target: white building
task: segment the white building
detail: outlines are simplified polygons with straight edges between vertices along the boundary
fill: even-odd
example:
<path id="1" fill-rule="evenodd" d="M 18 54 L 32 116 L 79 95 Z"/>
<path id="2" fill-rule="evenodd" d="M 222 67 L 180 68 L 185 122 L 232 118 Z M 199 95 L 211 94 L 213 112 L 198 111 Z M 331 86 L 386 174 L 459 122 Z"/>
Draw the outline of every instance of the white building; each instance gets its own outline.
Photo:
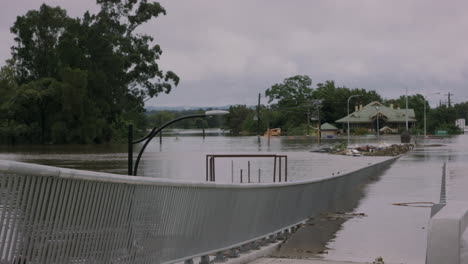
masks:
<path id="1" fill-rule="evenodd" d="M 466 123 L 466 120 L 464 119 L 458 119 L 455 121 L 455 125 L 463 131 L 461 132 L 464 132 Z"/>

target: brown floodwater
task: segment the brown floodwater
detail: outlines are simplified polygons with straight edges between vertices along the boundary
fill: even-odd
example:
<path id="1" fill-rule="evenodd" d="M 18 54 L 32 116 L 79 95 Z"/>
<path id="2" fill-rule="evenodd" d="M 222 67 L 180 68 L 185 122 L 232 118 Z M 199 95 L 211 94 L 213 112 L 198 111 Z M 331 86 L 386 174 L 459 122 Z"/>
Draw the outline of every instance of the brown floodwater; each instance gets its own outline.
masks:
<path id="1" fill-rule="evenodd" d="M 161 146 L 157 137 L 148 145 L 138 168 L 138 175 L 150 177 L 181 179 L 193 181 L 204 181 L 206 176 L 206 154 L 244 154 L 271 153 L 288 155 L 288 175 L 290 180 L 299 180 L 327 176 L 334 173 L 340 173 L 356 169 L 381 159 L 382 158 L 360 159 L 349 157 L 327 155 L 309 152 L 311 149 L 342 143 L 346 139 L 338 139 L 324 140 L 319 146 L 315 137 L 272 137 L 269 146 L 265 138 L 249 137 L 239 137 L 209 136 L 204 139 L 198 135 L 188 134 L 182 134 L 178 136 L 164 137 Z M 0 159 L 11 160 L 63 167 L 123 174 L 127 174 L 127 144 L 115 145 L 37 145 L 15 146 L 0 146 Z M 242 175 L 247 176 L 248 162 L 250 160 L 252 181 L 258 181 L 259 174 L 262 182 L 271 181 L 271 176 L 273 169 L 273 159 L 251 159 L 221 159 L 216 161 L 216 173 L 218 182 L 240 182 L 240 169 L 244 170 Z M 374 138 L 363 138 L 358 140 L 376 141 Z M 135 146 L 134 158 L 140 146 Z M 388 138 L 388 141 L 394 141 L 398 138 Z"/>

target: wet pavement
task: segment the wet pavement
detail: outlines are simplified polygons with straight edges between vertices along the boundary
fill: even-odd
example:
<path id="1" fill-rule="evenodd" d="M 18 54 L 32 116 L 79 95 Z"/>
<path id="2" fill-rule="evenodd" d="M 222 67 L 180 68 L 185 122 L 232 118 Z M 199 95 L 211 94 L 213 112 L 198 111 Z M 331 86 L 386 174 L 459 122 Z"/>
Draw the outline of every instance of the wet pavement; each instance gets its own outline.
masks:
<path id="1" fill-rule="evenodd" d="M 402 157 L 380 176 L 378 180 L 366 186 L 362 198 L 351 212 L 365 214 L 365 216 L 346 219 L 337 219 L 320 223 L 314 228 L 318 229 L 327 230 L 336 226 L 336 233 L 331 235 L 331 239 L 324 244 L 320 254 L 303 255 L 308 250 L 312 251 L 317 249 L 314 245 L 317 241 L 317 236 L 308 236 L 304 233 L 313 233 L 310 227 L 298 231 L 275 256 L 288 257 L 310 257 L 338 261 L 370 262 L 380 255 L 386 262 L 399 263 L 425 263 L 427 228 L 430 215 L 430 203 L 439 203 L 440 189 L 443 162 L 447 161 L 449 173 L 447 181 L 447 198 L 448 202 L 455 200 L 468 201 L 468 196 L 466 190 L 468 186 L 468 176 L 466 172 L 468 168 L 468 135 L 461 136 L 439 140 L 432 140 L 420 141 L 418 147 L 407 155 Z M 412 202 L 424 202 L 419 204 L 401 206 Z M 300 251 L 300 255 L 294 251 L 294 247 Z"/>

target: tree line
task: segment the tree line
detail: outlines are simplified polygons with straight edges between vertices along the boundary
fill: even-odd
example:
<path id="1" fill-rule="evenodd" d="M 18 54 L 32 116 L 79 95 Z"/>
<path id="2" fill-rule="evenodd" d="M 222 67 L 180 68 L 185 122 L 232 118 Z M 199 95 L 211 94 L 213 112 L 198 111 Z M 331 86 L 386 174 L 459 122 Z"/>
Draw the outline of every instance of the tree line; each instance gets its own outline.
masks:
<path id="1" fill-rule="evenodd" d="M 365 105 L 376 100 L 388 106 L 393 104 L 402 108 L 406 107 L 405 96 L 394 99 L 384 99 L 376 91 L 357 88 L 352 89 L 344 86 L 337 86 L 334 81 L 327 81 L 323 83 L 317 83 L 315 88 L 312 84 L 312 79 L 306 75 L 298 75 L 287 78 L 281 83 L 275 84 L 266 90 L 264 94 L 268 104 L 263 104 L 259 107 L 249 107 L 245 105 L 235 105 L 230 107 L 230 114 L 226 116 L 225 126 L 233 135 L 246 134 L 256 134 L 258 125 L 261 135 L 268 127 L 273 128 L 279 127 L 288 135 L 304 135 L 315 127 L 319 119 L 321 124 L 326 123 L 333 123 L 337 120 L 347 115 L 347 101 L 350 96 L 357 95 L 350 104 L 350 113 L 354 111 L 354 105 Z M 414 109 L 417 121 L 415 127 L 410 130 L 411 134 L 422 134 L 424 127 L 424 105 L 426 103 L 427 131 L 431 133 L 436 130 L 446 130 L 453 135 L 461 132 L 455 125 L 455 120 L 459 118 L 468 119 L 468 102 L 457 104 L 453 106 L 441 105 L 432 109 L 422 94 L 408 95 L 408 107 Z M 258 117 L 261 122 L 256 122 Z"/>

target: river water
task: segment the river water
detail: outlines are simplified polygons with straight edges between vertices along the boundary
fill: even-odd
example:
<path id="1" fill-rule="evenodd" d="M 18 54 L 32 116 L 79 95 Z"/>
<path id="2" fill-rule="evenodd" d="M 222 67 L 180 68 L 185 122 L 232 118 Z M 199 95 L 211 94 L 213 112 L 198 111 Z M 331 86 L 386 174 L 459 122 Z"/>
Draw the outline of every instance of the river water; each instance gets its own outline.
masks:
<path id="1" fill-rule="evenodd" d="M 384 159 L 384 158 L 357 158 L 316 153 L 309 152 L 318 146 L 316 138 L 308 137 L 272 137 L 269 145 L 265 138 L 249 137 L 239 137 L 209 136 L 204 139 L 198 135 L 182 134 L 178 136 L 164 137 L 161 146 L 157 137 L 147 146 L 138 170 L 138 176 L 169 178 L 196 181 L 205 181 L 206 175 L 206 154 L 255 154 L 262 153 L 288 155 L 288 174 L 289 180 L 301 180 L 326 176 L 336 173 L 341 173 L 353 170 Z M 63 167 L 108 172 L 122 174 L 127 174 L 127 145 L 49 145 L 0 147 L 0 159 L 12 160 Z M 247 176 L 248 164 L 250 160 L 251 166 L 252 181 L 258 181 L 259 168 L 262 182 L 272 181 L 271 176 L 273 169 L 273 159 L 221 159 L 216 162 L 216 182 L 240 182 L 240 169 L 244 170 L 242 175 Z M 344 139 L 324 140 L 321 146 L 335 145 L 345 141 Z M 362 138 L 357 140 L 376 141 L 372 138 Z M 385 140 L 395 142 L 398 138 L 389 138 Z M 141 146 L 135 146 L 136 151 Z M 134 157 L 139 153 L 135 152 Z"/>
<path id="2" fill-rule="evenodd" d="M 377 256 L 382 256 L 386 262 L 399 263 L 424 263 L 427 226 L 430 208 L 426 207 L 398 206 L 394 203 L 423 202 L 439 202 L 439 197 L 443 161 L 448 161 L 449 172 L 447 183 L 448 200 L 467 200 L 468 196 L 464 190 L 468 185 L 468 179 L 465 172 L 468 159 L 468 136 L 464 135 L 445 139 L 419 141 L 416 149 L 398 160 L 375 181 L 369 184 L 364 190 L 364 194 L 354 209 L 355 213 L 364 213 L 366 217 L 352 218 L 343 223 L 326 246 L 329 250 L 317 257 L 331 260 L 364 261 L 372 262 Z M 254 137 L 239 137 L 209 136 L 204 139 L 198 135 L 186 134 L 164 138 L 161 146 L 156 138 L 148 147 L 139 168 L 139 175 L 197 181 L 205 181 L 205 159 L 207 154 L 247 154 L 264 153 L 288 155 L 288 170 L 289 180 L 301 180 L 322 177 L 350 171 L 386 159 L 381 157 L 349 157 L 309 152 L 318 146 L 315 138 L 305 137 L 273 137 L 268 145 L 266 139 Z M 127 174 L 127 145 L 116 145 L 17 146 L 0 148 L 0 159 L 13 160 L 64 167 Z M 216 165 L 217 182 L 239 182 L 241 168 L 246 176 L 247 160 L 251 160 L 252 181 L 257 182 L 260 168 L 260 182 L 271 182 L 272 161 L 263 159 L 224 159 Z M 353 138 L 353 143 L 376 143 L 376 139 L 372 137 Z M 323 140 L 322 145 L 331 145 L 346 141 L 345 139 Z M 399 137 L 382 137 L 380 141 L 394 143 L 399 141 Z"/>

